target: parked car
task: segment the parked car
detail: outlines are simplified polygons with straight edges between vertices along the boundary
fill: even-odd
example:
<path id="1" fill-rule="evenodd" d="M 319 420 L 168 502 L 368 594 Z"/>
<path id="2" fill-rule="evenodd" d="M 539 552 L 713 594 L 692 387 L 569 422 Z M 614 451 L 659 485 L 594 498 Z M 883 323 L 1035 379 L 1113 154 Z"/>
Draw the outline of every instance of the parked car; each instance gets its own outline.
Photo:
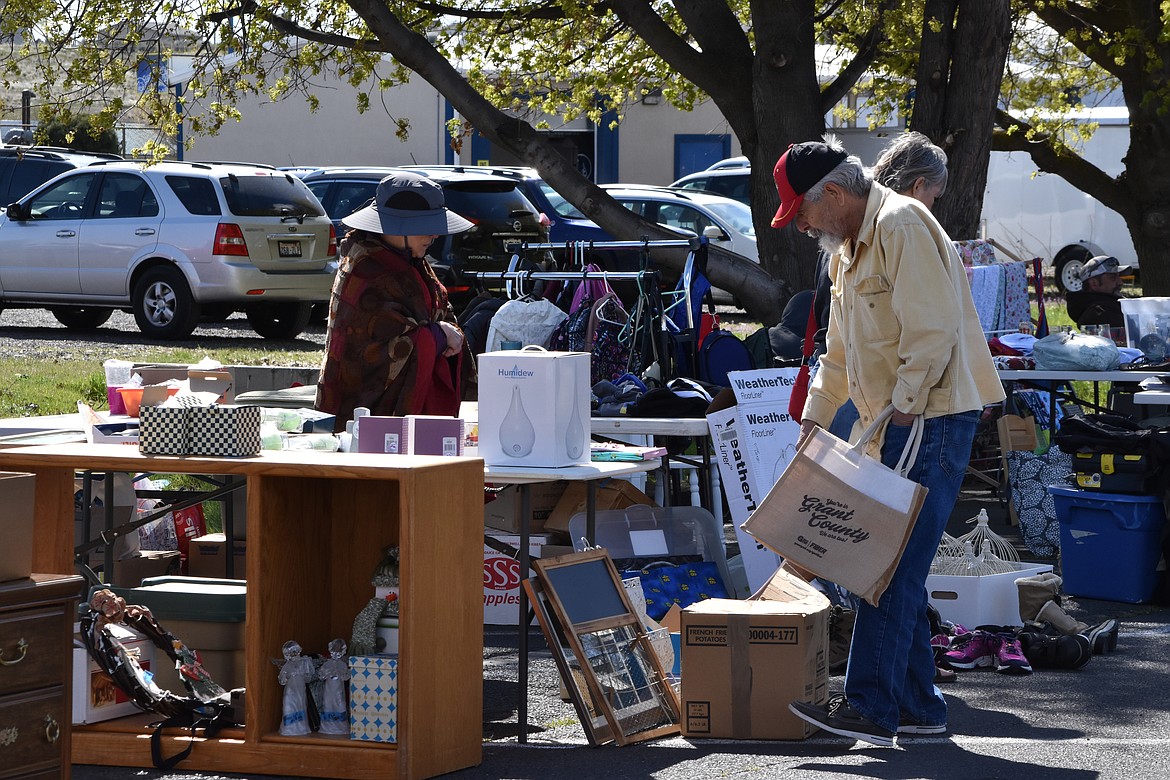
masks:
<path id="1" fill-rule="evenodd" d="M 9 206 L 0 221 L 0 306 L 47 307 L 66 327 L 89 329 L 105 324 L 114 310 L 130 310 L 143 334 L 160 339 L 179 339 L 191 334 L 205 310 L 244 310 L 253 329 L 266 338 L 293 338 L 306 327 L 313 303 L 327 301 L 337 266 L 336 234 L 320 203 L 300 179 L 266 166 L 213 163 L 163 162 L 148 166 L 128 161 L 104 161 L 61 174 Z"/>
<path id="2" fill-rule="evenodd" d="M 686 175 L 671 184 L 670 187 L 679 189 L 701 191 L 728 197 L 750 206 L 750 168 L 738 167 L 726 167 L 728 168 L 711 169 Z"/>
<path id="3" fill-rule="evenodd" d="M 746 168 L 750 168 L 751 164 L 749 160 L 746 156 L 736 156 L 718 161 L 705 169 L 709 171 Z"/>
<path id="4" fill-rule="evenodd" d="M 475 295 L 476 281 L 465 274 L 478 271 L 503 271 L 522 242 L 543 243 L 549 240 L 547 219 L 542 222 L 540 212 L 525 195 L 517 179 L 469 169 L 417 166 L 408 168 L 364 167 L 338 167 L 322 168 L 305 175 L 303 181 L 320 200 L 336 225 L 341 226 L 341 219 L 365 204 L 373 197 L 378 182 L 392 172 L 407 170 L 429 177 L 442 186 L 447 207 L 474 223 L 474 227 L 466 232 L 437 237 L 429 252 L 436 272 L 447 288 L 453 305 L 458 309 Z M 533 263 L 547 263 L 548 255 L 530 258 Z"/>
<path id="5" fill-rule="evenodd" d="M 655 222 L 696 235 L 705 235 L 715 244 L 758 263 L 758 252 L 750 208 L 742 202 L 729 198 L 700 191 L 689 191 L 645 185 L 617 184 L 600 185 L 617 201 L 650 222 Z"/>
<path id="6" fill-rule="evenodd" d="M 26 146 L 2 146 L 0 150 L 0 205 L 6 205 L 17 200 L 45 182 L 62 173 L 103 160 L 121 159 L 118 155 L 98 153 L 84 153 L 62 148 Z"/>

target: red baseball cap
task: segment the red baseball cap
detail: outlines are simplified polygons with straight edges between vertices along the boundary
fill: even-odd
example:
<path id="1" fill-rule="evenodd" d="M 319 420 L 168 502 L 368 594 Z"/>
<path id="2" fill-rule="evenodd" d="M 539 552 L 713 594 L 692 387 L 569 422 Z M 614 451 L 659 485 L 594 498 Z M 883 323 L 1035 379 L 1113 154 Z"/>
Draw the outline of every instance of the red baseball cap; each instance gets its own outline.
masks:
<path id="1" fill-rule="evenodd" d="M 771 223 L 772 228 L 782 228 L 795 217 L 803 201 L 804 194 L 815 185 L 848 156 L 843 150 L 836 150 L 821 142 L 805 142 L 790 146 L 778 161 L 774 169 L 774 179 L 780 199 L 780 206 Z"/>

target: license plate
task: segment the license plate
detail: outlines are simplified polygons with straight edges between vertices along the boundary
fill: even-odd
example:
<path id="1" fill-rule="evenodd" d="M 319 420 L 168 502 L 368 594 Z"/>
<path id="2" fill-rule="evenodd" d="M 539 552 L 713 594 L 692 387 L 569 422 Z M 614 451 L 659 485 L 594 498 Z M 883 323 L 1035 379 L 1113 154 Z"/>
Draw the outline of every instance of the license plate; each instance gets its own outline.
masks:
<path id="1" fill-rule="evenodd" d="M 294 240 L 283 240 L 278 242 L 278 255 L 281 257 L 302 257 L 302 251 L 301 242 Z"/>

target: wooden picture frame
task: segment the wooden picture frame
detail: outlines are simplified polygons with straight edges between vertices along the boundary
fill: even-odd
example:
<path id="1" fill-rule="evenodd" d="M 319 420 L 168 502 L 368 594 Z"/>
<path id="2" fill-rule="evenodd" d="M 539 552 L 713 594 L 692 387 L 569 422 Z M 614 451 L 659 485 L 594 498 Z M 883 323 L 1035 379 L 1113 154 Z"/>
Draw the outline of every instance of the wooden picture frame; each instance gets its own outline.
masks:
<path id="1" fill-rule="evenodd" d="M 607 550 L 599 549 L 533 561 L 537 582 L 528 588 L 539 619 L 562 675 L 592 745 L 603 744 L 611 740 L 623 745 L 680 733 L 680 707 L 678 699 L 628 597 Z M 608 729 L 600 727 L 596 714 L 602 715 Z M 572 652 L 572 658 L 564 651 L 565 643 Z"/>

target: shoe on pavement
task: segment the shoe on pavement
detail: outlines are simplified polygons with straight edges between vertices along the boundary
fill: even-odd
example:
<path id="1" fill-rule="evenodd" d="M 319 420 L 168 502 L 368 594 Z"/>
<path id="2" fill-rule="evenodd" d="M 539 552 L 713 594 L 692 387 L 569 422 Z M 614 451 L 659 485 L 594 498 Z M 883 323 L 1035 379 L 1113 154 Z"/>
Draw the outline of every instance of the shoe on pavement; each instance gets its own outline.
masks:
<path id="1" fill-rule="evenodd" d="M 955 639 L 951 649 L 944 654 L 944 660 L 946 664 L 955 669 L 973 669 L 983 667 L 991 667 L 997 663 L 996 655 L 1000 642 L 999 636 L 979 630 Z"/>
<path id="2" fill-rule="evenodd" d="M 1014 635 L 1000 634 L 999 639 L 999 645 L 996 651 L 996 671 L 1003 674 L 1014 675 L 1031 675 L 1033 670 L 1022 650 L 1020 642 Z"/>
<path id="3" fill-rule="evenodd" d="M 1110 653 L 1116 650 L 1120 625 L 1116 619 L 1110 618 L 1092 627 L 1088 631 L 1084 632 L 1090 643 L 1094 654 Z"/>
<path id="4" fill-rule="evenodd" d="M 1028 624 L 1017 634 L 1021 649 L 1031 665 L 1036 668 L 1043 668 L 1076 670 L 1084 667 L 1093 657 L 1092 647 L 1087 637 L 1083 635 L 1063 635 L 1051 628 L 1046 624 Z"/>
<path id="5" fill-rule="evenodd" d="M 826 731 L 878 746 L 887 747 L 893 746 L 896 734 L 875 724 L 862 716 L 853 709 L 844 694 L 833 694 L 825 704 L 818 705 L 797 701 L 791 702 L 788 707 L 794 715 Z"/>
<path id="6" fill-rule="evenodd" d="M 921 724 L 913 720 L 907 715 L 903 714 L 900 718 L 897 733 L 900 735 L 934 735 L 946 733 L 947 729 L 946 724 L 936 725 L 931 725 Z"/>

